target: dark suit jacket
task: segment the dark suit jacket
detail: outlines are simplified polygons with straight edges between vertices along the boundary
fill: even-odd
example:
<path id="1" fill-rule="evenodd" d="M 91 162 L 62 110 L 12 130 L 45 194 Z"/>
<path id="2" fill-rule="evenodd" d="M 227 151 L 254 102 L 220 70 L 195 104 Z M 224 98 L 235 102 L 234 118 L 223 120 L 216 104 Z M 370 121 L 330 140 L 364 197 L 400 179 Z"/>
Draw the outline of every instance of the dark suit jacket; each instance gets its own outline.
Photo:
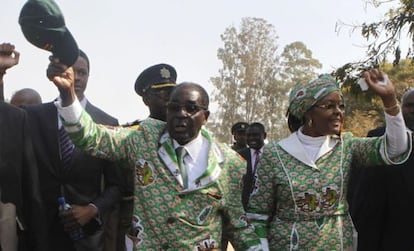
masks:
<path id="1" fill-rule="evenodd" d="M 68 238 L 67 234 L 63 232 L 63 228 L 58 217 L 58 207 L 57 198 L 63 194 L 69 204 L 87 205 L 91 202 L 98 207 L 100 215 L 104 215 L 109 210 L 118 203 L 121 197 L 121 192 L 119 186 L 120 176 L 120 170 L 114 166 L 114 163 L 104 160 L 95 158 L 88 155 L 80 150 L 75 148 L 69 169 L 64 169 L 60 158 L 58 132 L 58 116 L 56 106 L 52 102 L 39 105 L 26 106 L 29 117 L 39 172 L 40 182 L 40 187 L 47 212 L 47 223 L 49 230 L 49 237 L 50 245 L 58 250 L 63 250 L 62 248 L 67 246 L 67 250 L 73 250 L 72 243 Z M 118 121 L 104 112 L 87 102 L 86 110 L 98 124 L 117 125 Z M 102 192 L 102 175 L 104 176 L 105 184 L 105 188 Z"/>
<path id="2" fill-rule="evenodd" d="M 0 181 L 1 201 L 4 203 L 13 203 L 16 207 L 16 211 L 18 219 L 25 227 L 25 231 L 19 231 L 19 250 L 36 250 L 41 251 L 47 250 L 46 241 L 46 228 L 44 227 L 45 215 L 39 191 L 39 187 L 38 172 L 31 142 L 27 120 L 27 114 L 22 110 L 0 101 Z"/>
<path id="3" fill-rule="evenodd" d="M 414 155 L 411 153 L 408 160 L 403 164 L 394 166 L 364 167 L 359 167 L 351 174 L 353 195 L 350 199 L 350 211 L 356 226 L 358 233 L 358 250 L 390 250 L 414 250 L 414 240 L 413 236 L 414 216 L 413 212 L 414 206 Z M 382 127 L 370 131 L 367 136 L 380 136 L 384 134 L 386 128 Z"/>
<path id="4" fill-rule="evenodd" d="M 247 161 L 247 166 L 245 175 L 243 177 L 243 182 L 242 199 L 242 203 L 245 210 L 247 210 L 248 201 L 249 201 L 250 194 L 252 191 L 254 183 L 254 177 L 252 172 L 251 157 L 250 148 L 245 148 L 237 152 Z"/>

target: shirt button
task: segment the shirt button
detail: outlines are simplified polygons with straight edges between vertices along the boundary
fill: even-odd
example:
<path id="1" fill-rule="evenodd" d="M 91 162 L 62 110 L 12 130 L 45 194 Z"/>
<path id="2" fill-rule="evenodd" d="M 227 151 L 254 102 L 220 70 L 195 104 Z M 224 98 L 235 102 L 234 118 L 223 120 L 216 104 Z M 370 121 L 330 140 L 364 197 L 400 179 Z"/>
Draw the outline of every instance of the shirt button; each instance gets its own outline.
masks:
<path id="1" fill-rule="evenodd" d="M 171 217 L 170 216 L 167 220 L 167 223 L 170 224 L 174 223 L 175 222 L 175 218 Z"/>

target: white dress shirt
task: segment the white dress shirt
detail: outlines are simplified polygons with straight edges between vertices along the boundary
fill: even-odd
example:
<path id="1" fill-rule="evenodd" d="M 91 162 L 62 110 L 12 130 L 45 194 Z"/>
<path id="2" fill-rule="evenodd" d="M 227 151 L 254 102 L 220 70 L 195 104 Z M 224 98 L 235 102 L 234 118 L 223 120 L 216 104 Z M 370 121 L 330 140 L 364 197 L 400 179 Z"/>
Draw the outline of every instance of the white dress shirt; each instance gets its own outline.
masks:
<path id="1" fill-rule="evenodd" d="M 199 177 L 206 171 L 208 163 L 208 156 L 209 144 L 208 140 L 199 133 L 195 139 L 183 146 L 186 150 L 188 154 L 184 158 L 184 163 L 187 170 L 188 180 L 188 189 L 195 189 L 195 180 Z M 181 145 L 173 139 L 174 149 L 175 149 Z"/>

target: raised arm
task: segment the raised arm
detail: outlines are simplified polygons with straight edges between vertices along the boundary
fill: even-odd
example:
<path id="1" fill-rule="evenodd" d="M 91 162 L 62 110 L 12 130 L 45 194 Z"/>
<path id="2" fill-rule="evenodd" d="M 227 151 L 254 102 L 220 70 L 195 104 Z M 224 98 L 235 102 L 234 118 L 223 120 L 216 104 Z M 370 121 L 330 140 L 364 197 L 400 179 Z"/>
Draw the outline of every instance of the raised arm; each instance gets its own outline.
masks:
<path id="1" fill-rule="evenodd" d="M 18 64 L 20 53 L 15 50 L 15 46 L 9 43 L 3 43 L 1 44 L 0 45 L 0 101 L 4 101 L 4 83 L 3 78 L 6 73 L 6 70 Z"/>
<path id="2" fill-rule="evenodd" d="M 407 153 L 410 148 L 409 142 L 411 141 L 406 132 L 406 128 L 399 104 L 396 98 L 395 88 L 393 84 L 386 75 L 376 69 L 364 72 L 363 75 L 370 89 L 381 98 L 384 108 L 386 124 L 386 153 L 389 159 L 393 159 L 400 156 L 405 153 Z"/>

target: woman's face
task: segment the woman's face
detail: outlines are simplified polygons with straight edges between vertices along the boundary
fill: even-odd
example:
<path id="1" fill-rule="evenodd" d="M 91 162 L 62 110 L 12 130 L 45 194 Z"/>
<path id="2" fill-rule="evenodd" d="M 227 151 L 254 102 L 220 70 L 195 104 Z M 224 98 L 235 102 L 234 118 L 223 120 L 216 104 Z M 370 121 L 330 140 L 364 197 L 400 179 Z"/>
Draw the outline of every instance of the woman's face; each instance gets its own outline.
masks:
<path id="1" fill-rule="evenodd" d="M 304 134 L 315 137 L 335 134 L 339 135 L 343 126 L 344 118 L 345 107 L 343 99 L 341 94 L 339 91 L 335 91 L 328 94 L 307 111 L 305 115 L 305 123 L 303 131 Z"/>

